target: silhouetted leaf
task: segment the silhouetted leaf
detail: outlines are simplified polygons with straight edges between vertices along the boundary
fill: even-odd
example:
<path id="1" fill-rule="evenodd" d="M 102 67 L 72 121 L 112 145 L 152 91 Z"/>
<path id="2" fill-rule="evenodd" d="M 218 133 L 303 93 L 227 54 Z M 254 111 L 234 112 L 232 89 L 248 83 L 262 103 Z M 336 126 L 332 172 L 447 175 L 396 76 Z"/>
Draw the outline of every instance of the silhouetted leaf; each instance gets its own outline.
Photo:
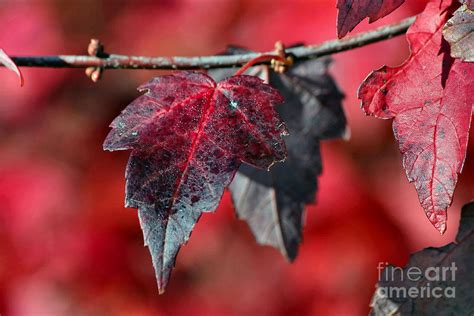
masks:
<path id="1" fill-rule="evenodd" d="M 372 311 L 370 315 L 474 315 L 474 301 L 472 297 L 474 290 L 474 201 L 463 207 L 460 227 L 455 242 L 440 248 L 427 248 L 412 255 L 407 266 L 402 269 L 398 267 L 388 266 L 381 272 L 379 281 L 371 303 Z"/>
<path id="2" fill-rule="evenodd" d="M 250 72 L 270 81 L 268 82 L 280 91 L 285 99 L 285 104 L 276 109 L 288 127 L 290 134 L 285 140 L 289 156 L 286 161 L 275 165 L 268 171 L 260 170 L 243 164 L 229 187 L 238 217 L 247 221 L 258 243 L 277 247 L 291 262 L 296 256 L 301 239 L 305 205 L 314 201 L 317 185 L 317 176 L 321 174 L 321 166 L 320 140 L 344 136 L 346 129 L 346 119 L 341 105 L 342 95 L 328 72 L 329 59 L 321 59 L 297 63 L 282 75 L 272 72 L 265 66 L 254 67 Z M 219 79 L 231 74 L 232 70 L 214 70 L 209 72 L 214 78 Z M 228 53 L 240 53 L 249 51 L 239 48 L 229 48 Z"/>

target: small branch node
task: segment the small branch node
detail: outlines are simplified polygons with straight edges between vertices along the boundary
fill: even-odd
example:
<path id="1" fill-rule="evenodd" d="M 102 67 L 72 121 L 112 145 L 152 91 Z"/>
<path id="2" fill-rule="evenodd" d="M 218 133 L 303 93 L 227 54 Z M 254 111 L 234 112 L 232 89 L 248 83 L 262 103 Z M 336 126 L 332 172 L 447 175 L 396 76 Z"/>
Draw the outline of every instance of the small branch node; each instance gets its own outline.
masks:
<path id="1" fill-rule="evenodd" d="M 103 73 L 103 68 L 99 67 L 87 67 L 85 71 L 86 76 L 91 79 L 94 83 L 98 82 L 101 78 Z"/>
<path id="2" fill-rule="evenodd" d="M 276 55 L 280 57 L 280 59 L 272 59 L 271 62 L 271 67 L 276 73 L 280 73 L 280 74 L 284 72 L 288 69 L 289 66 L 293 65 L 294 61 L 293 57 L 291 55 L 287 56 L 284 45 L 281 41 L 277 41 L 275 44 L 275 51 Z"/>
<path id="3" fill-rule="evenodd" d="M 89 56 L 102 57 L 106 57 L 107 53 L 106 55 L 104 51 L 104 46 L 102 42 L 98 39 L 91 39 L 87 49 Z"/>
<path id="4" fill-rule="evenodd" d="M 88 53 L 89 56 L 101 58 L 107 58 L 108 54 L 105 53 L 103 44 L 99 39 L 95 39 L 93 38 L 90 42 L 87 49 Z M 104 69 L 103 67 L 88 67 L 85 71 L 87 77 L 91 79 L 94 83 L 98 81 L 102 76 Z"/>

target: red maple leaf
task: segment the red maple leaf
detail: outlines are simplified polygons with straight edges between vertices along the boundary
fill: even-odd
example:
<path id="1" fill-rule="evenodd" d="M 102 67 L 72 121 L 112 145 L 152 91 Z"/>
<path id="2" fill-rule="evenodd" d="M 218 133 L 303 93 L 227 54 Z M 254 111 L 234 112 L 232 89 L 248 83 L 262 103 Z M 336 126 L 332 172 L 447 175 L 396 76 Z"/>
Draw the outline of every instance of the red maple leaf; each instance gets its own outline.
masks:
<path id="1" fill-rule="evenodd" d="M 230 183 L 242 161 L 261 168 L 269 168 L 272 164 L 285 158 L 286 151 L 282 135 L 287 134 L 286 128 L 273 107 L 277 103 L 282 103 L 283 99 L 277 91 L 255 76 L 234 76 L 217 83 L 208 75 L 198 72 L 180 72 L 175 74 L 158 77 L 141 86 L 138 90 L 148 90 L 134 101 L 111 123 L 112 129 L 104 143 L 104 150 L 132 150 L 126 173 L 126 207 L 137 207 L 145 241 L 151 253 L 160 292 L 164 290 L 180 246 L 187 242 L 193 228 L 202 212 L 213 212 L 218 205 L 225 187 Z"/>
<path id="2" fill-rule="evenodd" d="M 407 37 L 411 50 L 411 55 L 401 66 L 393 68 L 385 66 L 369 75 L 360 87 L 359 97 L 362 101 L 362 107 L 366 114 L 385 119 L 393 118 L 393 130 L 403 157 L 403 164 L 410 182 L 414 182 L 420 202 L 433 225 L 442 233 L 446 230 L 447 209 L 451 203 L 458 176 L 462 169 L 465 158 L 474 98 L 474 64 L 465 63 L 450 56 L 449 46 L 442 38 L 442 28 L 456 6 L 453 0 L 437 0 L 430 3 L 407 32 Z"/>
<path id="3" fill-rule="evenodd" d="M 347 33 L 354 29 L 359 23 L 367 17 L 369 18 L 369 24 L 389 14 L 403 4 L 405 0 L 338 0 L 337 3 L 338 12 L 337 23 L 338 37 L 340 38 L 344 37 Z"/>

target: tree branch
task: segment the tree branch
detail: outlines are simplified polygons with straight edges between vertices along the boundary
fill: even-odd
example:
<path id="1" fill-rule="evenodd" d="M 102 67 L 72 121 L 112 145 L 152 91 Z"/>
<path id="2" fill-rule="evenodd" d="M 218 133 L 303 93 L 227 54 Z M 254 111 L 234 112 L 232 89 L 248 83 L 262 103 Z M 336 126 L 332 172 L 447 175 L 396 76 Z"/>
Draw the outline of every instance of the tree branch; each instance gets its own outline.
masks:
<path id="1" fill-rule="evenodd" d="M 107 54 L 103 57 L 69 55 L 47 56 L 11 56 L 11 59 L 15 62 L 17 66 L 28 67 L 73 68 L 79 68 L 96 67 L 106 69 L 202 69 L 219 68 L 240 66 L 261 55 L 268 54 L 273 54 L 276 52 L 266 52 L 262 53 L 254 53 L 226 56 L 222 55 L 193 57 L 158 57 L 128 56 L 112 54 Z M 293 56 L 295 61 L 315 58 L 345 51 L 388 39 L 405 33 L 410 25 L 414 22 L 415 17 L 411 17 L 396 23 L 384 26 L 340 40 L 332 40 L 316 45 L 301 46 L 287 49 L 286 53 Z M 263 63 L 269 63 L 269 61 L 264 61 Z"/>

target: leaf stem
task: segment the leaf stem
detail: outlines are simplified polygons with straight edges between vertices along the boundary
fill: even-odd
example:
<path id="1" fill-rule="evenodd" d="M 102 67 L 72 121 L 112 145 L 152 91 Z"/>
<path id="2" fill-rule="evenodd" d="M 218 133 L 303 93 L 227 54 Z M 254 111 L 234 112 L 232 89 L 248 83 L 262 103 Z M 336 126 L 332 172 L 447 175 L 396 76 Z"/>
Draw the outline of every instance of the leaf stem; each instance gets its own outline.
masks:
<path id="1" fill-rule="evenodd" d="M 286 60 L 282 57 L 277 55 L 273 55 L 265 54 L 257 57 L 249 61 L 240 68 L 235 74 L 235 76 L 241 75 L 248 69 L 258 63 L 263 63 L 261 62 L 275 60 L 285 63 Z"/>

